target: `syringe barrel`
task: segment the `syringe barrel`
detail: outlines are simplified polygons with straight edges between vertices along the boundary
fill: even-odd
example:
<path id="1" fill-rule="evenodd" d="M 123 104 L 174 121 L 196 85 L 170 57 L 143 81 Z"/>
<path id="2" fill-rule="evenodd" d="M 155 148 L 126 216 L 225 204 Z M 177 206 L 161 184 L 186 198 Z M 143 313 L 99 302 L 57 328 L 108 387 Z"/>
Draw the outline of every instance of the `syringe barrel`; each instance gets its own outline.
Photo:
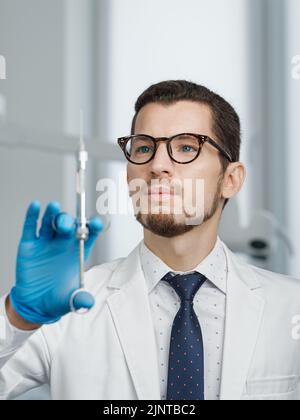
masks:
<path id="1" fill-rule="evenodd" d="M 77 238 L 85 240 L 88 238 L 88 222 L 86 214 L 86 193 L 85 189 L 86 187 L 85 183 L 86 179 L 86 166 L 88 159 L 88 154 L 85 150 L 80 150 L 78 154 L 77 179 L 77 221 L 78 225 L 77 232 Z"/>

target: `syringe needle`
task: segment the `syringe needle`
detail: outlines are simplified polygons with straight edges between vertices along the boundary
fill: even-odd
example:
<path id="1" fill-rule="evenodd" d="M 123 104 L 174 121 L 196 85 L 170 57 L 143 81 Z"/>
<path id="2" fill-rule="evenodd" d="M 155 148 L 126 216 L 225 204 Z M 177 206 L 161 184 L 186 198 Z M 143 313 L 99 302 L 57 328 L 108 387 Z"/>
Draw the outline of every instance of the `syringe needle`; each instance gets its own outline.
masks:
<path id="1" fill-rule="evenodd" d="M 85 151 L 84 135 L 83 130 L 83 111 L 81 108 L 80 113 L 80 129 L 79 146 L 79 151 Z"/>

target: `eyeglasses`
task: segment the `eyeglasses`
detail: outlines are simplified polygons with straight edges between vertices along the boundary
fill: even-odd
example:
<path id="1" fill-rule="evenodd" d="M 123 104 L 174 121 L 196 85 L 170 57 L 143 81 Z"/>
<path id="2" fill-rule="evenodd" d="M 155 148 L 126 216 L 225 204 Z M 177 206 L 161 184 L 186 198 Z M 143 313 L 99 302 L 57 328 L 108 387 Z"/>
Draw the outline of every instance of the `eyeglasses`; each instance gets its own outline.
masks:
<path id="1" fill-rule="evenodd" d="M 154 157 L 157 150 L 158 144 L 161 140 L 166 142 L 168 154 L 172 161 L 181 164 L 187 164 L 192 162 L 197 159 L 201 152 L 203 146 L 206 142 L 210 144 L 215 148 L 227 159 L 231 162 L 234 162 L 229 153 L 228 153 L 212 139 L 209 136 L 190 133 L 183 133 L 168 137 L 161 137 L 155 138 L 149 135 L 139 134 L 118 138 L 118 143 L 123 151 L 125 156 L 128 161 L 134 164 L 139 165 L 145 164 L 151 161 Z"/>

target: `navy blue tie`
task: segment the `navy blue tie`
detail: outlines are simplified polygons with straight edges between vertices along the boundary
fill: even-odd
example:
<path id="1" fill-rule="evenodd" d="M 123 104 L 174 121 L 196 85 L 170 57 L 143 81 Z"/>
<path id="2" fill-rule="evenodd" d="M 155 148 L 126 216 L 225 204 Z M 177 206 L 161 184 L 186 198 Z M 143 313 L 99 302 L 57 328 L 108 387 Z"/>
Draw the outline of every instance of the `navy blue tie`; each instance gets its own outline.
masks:
<path id="1" fill-rule="evenodd" d="M 181 300 L 181 306 L 174 319 L 171 334 L 169 358 L 168 375 L 167 400 L 204 400 L 204 362 L 203 341 L 201 328 L 193 307 L 193 300 L 197 292 L 207 278 L 200 273 L 196 272 L 183 275 L 176 275 L 170 272 L 161 280 L 168 282 L 175 290 Z"/>

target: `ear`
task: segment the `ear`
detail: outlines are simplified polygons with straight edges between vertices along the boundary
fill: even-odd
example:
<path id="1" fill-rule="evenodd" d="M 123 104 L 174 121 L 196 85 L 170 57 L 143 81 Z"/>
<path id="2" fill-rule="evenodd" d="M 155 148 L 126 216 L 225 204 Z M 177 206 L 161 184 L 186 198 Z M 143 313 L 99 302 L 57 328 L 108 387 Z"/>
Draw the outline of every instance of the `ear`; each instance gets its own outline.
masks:
<path id="1" fill-rule="evenodd" d="M 229 199 L 235 196 L 241 189 L 243 185 L 246 175 L 246 169 L 244 165 L 240 162 L 234 162 L 229 164 L 224 175 L 223 183 L 222 188 L 222 198 Z"/>

